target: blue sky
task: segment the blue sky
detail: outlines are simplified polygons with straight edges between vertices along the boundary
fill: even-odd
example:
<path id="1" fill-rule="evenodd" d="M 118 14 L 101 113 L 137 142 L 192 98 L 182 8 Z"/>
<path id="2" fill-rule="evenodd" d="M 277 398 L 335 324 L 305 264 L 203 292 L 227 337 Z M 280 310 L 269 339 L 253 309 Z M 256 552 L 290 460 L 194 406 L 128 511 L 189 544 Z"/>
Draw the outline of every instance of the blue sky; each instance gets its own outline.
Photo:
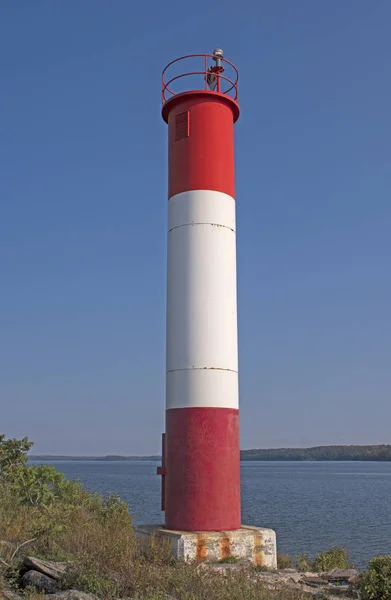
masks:
<path id="1" fill-rule="evenodd" d="M 389 73 L 391 4 L 386 0 L 327 0 L 277 0 L 180 3 L 175 1 L 134 3 L 129 0 L 19 0 L 0 3 L 0 406 L 0 431 L 12 436 L 30 436 L 38 453 L 98 454 L 105 453 L 141 454 L 158 452 L 164 420 L 166 211 L 166 127 L 160 116 L 160 72 L 167 62 L 186 53 L 209 52 L 218 45 L 239 68 L 241 114 L 236 134 L 241 433 L 242 447 L 302 446 L 335 443 L 391 443 L 391 293 L 390 270 L 391 242 L 391 87 Z"/>

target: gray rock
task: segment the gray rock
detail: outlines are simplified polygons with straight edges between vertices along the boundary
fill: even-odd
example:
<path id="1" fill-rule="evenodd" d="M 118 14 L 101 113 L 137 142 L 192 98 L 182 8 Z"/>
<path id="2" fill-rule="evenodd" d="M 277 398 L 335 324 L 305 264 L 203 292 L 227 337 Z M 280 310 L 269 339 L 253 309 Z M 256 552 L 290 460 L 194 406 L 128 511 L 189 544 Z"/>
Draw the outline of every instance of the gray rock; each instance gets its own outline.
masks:
<path id="1" fill-rule="evenodd" d="M 91 594 L 82 592 L 77 590 L 69 590 L 61 592 L 54 594 L 49 594 L 46 598 L 53 600 L 97 600 L 97 598 Z"/>
<path id="2" fill-rule="evenodd" d="M 34 570 L 42 573 L 54 579 L 59 580 L 64 574 L 68 566 L 68 563 L 53 562 L 49 561 L 45 561 L 32 557 L 25 557 L 23 561 L 24 567 L 29 570 Z"/>
<path id="3" fill-rule="evenodd" d="M 296 589 L 302 587 L 300 575 L 297 573 L 265 572 L 261 572 L 256 574 L 255 579 L 261 584 L 271 590 L 280 590 L 285 588 Z"/>
<path id="4" fill-rule="evenodd" d="M 335 568 L 337 569 L 333 569 L 327 573 L 327 577 L 329 581 L 350 581 L 355 579 L 358 575 L 358 571 L 354 569 L 339 569 Z"/>
<path id="5" fill-rule="evenodd" d="M 240 563 L 223 563 L 219 564 L 207 563 L 199 563 L 202 564 L 207 564 L 206 569 L 213 572 L 220 573 L 224 575 L 228 572 L 244 570 L 242 569 L 246 567 L 247 566 Z"/>
<path id="6" fill-rule="evenodd" d="M 329 582 L 327 581 L 329 580 L 321 577 L 301 577 L 301 582 L 308 586 L 313 587 L 327 586 Z"/>
<path id="7" fill-rule="evenodd" d="M 301 581 L 301 577 L 300 573 L 296 572 L 289 572 L 291 573 L 286 573 L 287 580 L 289 581 L 293 581 L 294 583 L 298 583 Z"/>
<path id="8" fill-rule="evenodd" d="M 58 592 L 59 590 L 55 580 L 37 571 L 32 570 L 27 572 L 22 576 L 21 581 L 21 586 L 24 588 L 30 586 L 34 588 L 39 592 L 44 592 L 50 594 Z"/>
<path id="9" fill-rule="evenodd" d="M 284 573 L 298 573 L 298 571 L 296 569 L 292 568 L 287 568 L 283 569 L 279 569 L 279 572 Z"/>
<path id="10" fill-rule="evenodd" d="M 339 586 L 332 586 L 329 588 L 331 593 L 335 596 L 339 596 L 348 597 L 350 594 L 352 590 L 351 586 L 347 585 L 341 585 Z"/>

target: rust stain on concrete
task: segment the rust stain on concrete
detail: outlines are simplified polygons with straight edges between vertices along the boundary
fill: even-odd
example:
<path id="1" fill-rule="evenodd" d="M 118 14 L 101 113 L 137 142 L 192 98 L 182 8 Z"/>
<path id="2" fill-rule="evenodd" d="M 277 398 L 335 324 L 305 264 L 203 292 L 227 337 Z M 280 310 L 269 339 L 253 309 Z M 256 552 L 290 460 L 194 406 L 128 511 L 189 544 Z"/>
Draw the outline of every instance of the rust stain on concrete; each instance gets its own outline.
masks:
<path id="1" fill-rule="evenodd" d="M 257 566 L 264 566 L 264 561 L 263 540 L 261 535 L 254 535 L 254 552 L 253 550 L 254 561 Z"/>
<path id="2" fill-rule="evenodd" d="M 220 551 L 221 559 L 223 560 L 228 558 L 231 557 L 231 542 L 229 537 L 227 536 L 223 536 L 220 541 Z"/>
<path id="3" fill-rule="evenodd" d="M 197 534 L 196 545 L 196 557 L 197 561 L 205 561 L 207 557 L 207 545 L 205 537 L 201 534 Z"/>

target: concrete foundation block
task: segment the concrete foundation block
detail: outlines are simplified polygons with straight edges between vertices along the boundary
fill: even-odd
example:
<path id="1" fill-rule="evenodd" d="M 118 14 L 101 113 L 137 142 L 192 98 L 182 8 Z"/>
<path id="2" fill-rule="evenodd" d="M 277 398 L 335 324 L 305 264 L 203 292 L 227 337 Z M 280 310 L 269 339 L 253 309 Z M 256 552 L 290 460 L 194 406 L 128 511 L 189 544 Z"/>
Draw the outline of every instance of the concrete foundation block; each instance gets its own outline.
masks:
<path id="1" fill-rule="evenodd" d="M 136 537 L 142 546 L 147 546 L 152 535 L 170 543 L 172 553 L 175 558 L 184 560 L 188 562 L 195 561 L 217 562 L 232 557 L 242 560 L 247 560 L 256 565 L 271 569 L 277 569 L 277 559 L 276 536 L 274 530 L 259 527 L 243 526 L 238 530 L 219 532 L 188 532 L 168 530 L 160 525 L 139 525 L 134 527 Z"/>

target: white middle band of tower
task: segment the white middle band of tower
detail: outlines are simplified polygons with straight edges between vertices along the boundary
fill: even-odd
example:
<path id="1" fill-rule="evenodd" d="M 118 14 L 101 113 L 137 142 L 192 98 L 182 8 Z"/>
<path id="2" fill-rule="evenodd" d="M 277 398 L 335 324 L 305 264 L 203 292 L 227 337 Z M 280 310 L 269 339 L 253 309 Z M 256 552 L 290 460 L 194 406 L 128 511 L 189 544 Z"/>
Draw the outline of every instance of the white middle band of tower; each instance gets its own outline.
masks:
<path id="1" fill-rule="evenodd" d="M 238 409 L 238 368 L 236 258 L 235 202 L 232 197 L 222 192 L 206 190 L 196 190 L 177 194 L 169 199 L 168 234 L 167 324 L 167 375 L 166 408 L 215 407 Z"/>

